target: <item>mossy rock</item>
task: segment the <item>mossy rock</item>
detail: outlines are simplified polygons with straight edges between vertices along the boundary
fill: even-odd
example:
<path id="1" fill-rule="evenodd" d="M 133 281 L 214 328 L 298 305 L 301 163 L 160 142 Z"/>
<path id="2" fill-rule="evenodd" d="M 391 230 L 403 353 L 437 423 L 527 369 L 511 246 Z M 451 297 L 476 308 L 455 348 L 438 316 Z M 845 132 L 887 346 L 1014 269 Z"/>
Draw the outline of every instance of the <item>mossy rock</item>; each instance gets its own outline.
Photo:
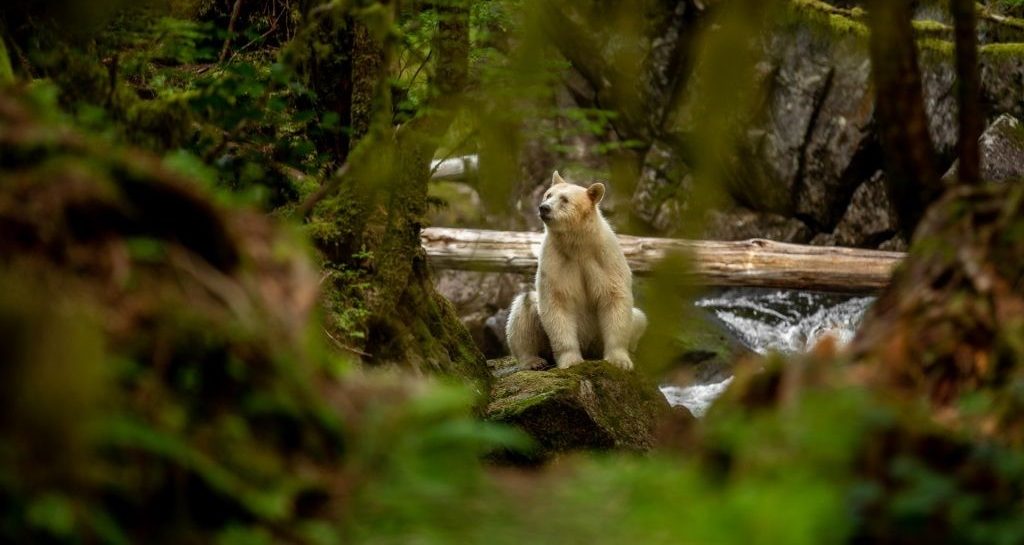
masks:
<path id="1" fill-rule="evenodd" d="M 732 375 L 735 363 L 745 357 L 753 355 L 753 351 L 748 347 L 719 319 L 713 314 L 700 309 L 693 309 L 680 332 L 676 337 L 672 360 L 673 365 L 664 376 L 666 381 L 675 384 L 702 384 L 722 381 Z"/>
<path id="2" fill-rule="evenodd" d="M 657 387 L 635 372 L 622 370 L 605 361 L 588 361 L 568 369 L 555 369 L 547 371 L 518 371 L 499 378 L 493 386 L 491 401 L 486 410 L 486 417 L 490 420 L 515 425 L 533 437 L 540 447 L 540 455 L 582 449 L 620 449 L 642 451 L 654 446 L 656 429 L 663 418 L 671 414 L 671 408 Z M 489 362 L 492 368 L 507 369 L 515 365 L 513 357 Z"/>

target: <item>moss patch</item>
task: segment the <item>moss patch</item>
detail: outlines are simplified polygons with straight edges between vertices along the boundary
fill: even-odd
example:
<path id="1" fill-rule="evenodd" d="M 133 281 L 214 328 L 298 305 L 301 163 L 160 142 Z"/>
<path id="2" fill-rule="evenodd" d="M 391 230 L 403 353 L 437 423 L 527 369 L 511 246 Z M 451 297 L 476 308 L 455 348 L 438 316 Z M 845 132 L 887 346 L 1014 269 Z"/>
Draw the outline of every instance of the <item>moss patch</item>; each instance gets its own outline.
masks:
<path id="1" fill-rule="evenodd" d="M 581 449 L 603 449 L 616 448 L 641 451 L 654 446 L 654 434 L 659 421 L 669 413 L 670 407 L 657 387 L 636 373 L 622 370 L 604 361 L 585 362 L 571 368 L 546 371 L 519 371 L 498 379 L 493 386 L 491 401 L 486 410 L 486 417 L 491 420 L 515 425 L 530 434 L 541 448 L 541 454 Z M 508 368 L 509 359 L 491 362 L 491 368 Z"/>

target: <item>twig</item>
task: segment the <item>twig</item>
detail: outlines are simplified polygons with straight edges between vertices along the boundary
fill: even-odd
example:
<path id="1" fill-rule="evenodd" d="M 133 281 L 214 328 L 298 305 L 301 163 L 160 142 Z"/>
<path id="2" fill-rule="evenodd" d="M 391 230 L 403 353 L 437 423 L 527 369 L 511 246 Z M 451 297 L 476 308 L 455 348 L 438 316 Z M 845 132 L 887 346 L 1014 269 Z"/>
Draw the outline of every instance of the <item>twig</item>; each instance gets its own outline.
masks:
<path id="1" fill-rule="evenodd" d="M 227 56 L 234 33 L 234 29 L 240 10 L 242 0 L 235 0 L 230 18 L 224 43 L 219 57 L 218 62 L 223 63 Z"/>
<path id="2" fill-rule="evenodd" d="M 411 78 L 409 82 L 410 86 L 414 83 L 419 74 L 422 70 L 428 63 L 433 53 L 433 49 L 431 49 L 426 56 L 423 61 L 414 73 Z"/>
<path id="3" fill-rule="evenodd" d="M 455 146 L 451 148 L 447 154 L 435 162 L 437 163 L 431 168 L 429 175 L 432 178 L 443 162 L 452 158 L 453 154 L 468 142 L 470 138 L 476 136 L 478 131 L 475 129 L 469 133 Z"/>
<path id="4" fill-rule="evenodd" d="M 232 52 L 231 59 L 233 60 L 238 55 L 256 43 L 264 39 L 277 30 L 280 19 L 284 12 L 281 12 L 273 21 L 269 29 L 258 37 Z"/>
<path id="5" fill-rule="evenodd" d="M 347 161 L 334 174 L 328 182 L 322 185 L 316 192 L 311 195 L 301 204 L 297 210 L 297 214 L 300 219 L 306 219 L 317 204 L 324 198 L 335 191 L 340 185 L 346 176 L 350 167 Z"/>
<path id="6" fill-rule="evenodd" d="M 341 342 L 332 335 L 326 328 L 322 328 L 325 334 L 340 348 L 344 350 L 361 356 L 368 357 L 372 357 L 372 355 L 366 352 L 353 347 L 347 345 Z"/>

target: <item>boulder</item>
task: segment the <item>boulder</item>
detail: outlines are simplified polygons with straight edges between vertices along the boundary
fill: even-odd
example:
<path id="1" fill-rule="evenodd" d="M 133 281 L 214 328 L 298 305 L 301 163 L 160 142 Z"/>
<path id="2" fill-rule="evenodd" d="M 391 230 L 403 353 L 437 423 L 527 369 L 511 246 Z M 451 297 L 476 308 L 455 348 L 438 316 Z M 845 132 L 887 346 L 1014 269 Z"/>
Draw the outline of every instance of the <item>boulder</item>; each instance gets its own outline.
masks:
<path id="1" fill-rule="evenodd" d="M 755 353 L 728 328 L 728 326 L 711 313 L 695 307 L 688 315 L 672 347 L 671 366 L 663 378 L 666 383 L 681 386 L 716 383 L 724 380 L 733 374 L 733 369 L 736 362 Z"/>
<path id="2" fill-rule="evenodd" d="M 1009 115 L 1003 115 L 993 122 L 983 134 L 980 140 L 981 170 L 981 180 L 995 182 L 1003 182 L 1024 179 L 1024 127 L 1018 119 Z M 958 160 L 943 177 L 945 181 L 954 182 L 958 174 Z"/>
<path id="3" fill-rule="evenodd" d="M 510 357 L 489 362 L 499 376 L 493 385 L 491 399 L 485 414 L 487 419 L 516 426 L 532 436 L 539 447 L 538 458 L 554 453 L 583 449 L 621 449 L 637 451 L 647 450 L 655 445 L 658 426 L 674 412 L 657 386 L 636 372 L 623 370 L 603 361 L 589 361 L 570 368 L 545 371 L 516 371 L 516 361 Z"/>
<path id="4" fill-rule="evenodd" d="M 527 278 L 520 275 L 512 274 L 484 273 L 471 271 L 442 271 L 437 274 L 437 291 L 451 301 L 459 318 L 468 329 L 477 347 L 488 357 L 496 357 L 507 352 L 504 346 L 503 321 L 499 331 L 495 326 L 495 316 L 509 307 L 514 296 L 528 287 L 524 283 Z"/>
<path id="5" fill-rule="evenodd" d="M 1001 44 L 981 51 L 979 57 L 979 69 L 981 77 L 983 104 L 988 112 L 1011 115 L 1024 119 L 1024 48 L 1017 44 Z"/>
<path id="6" fill-rule="evenodd" d="M 850 203 L 838 225 L 833 232 L 833 241 L 835 245 L 853 247 L 875 247 L 884 241 L 891 239 L 898 230 L 897 218 L 890 202 L 885 184 L 885 174 L 879 171 L 867 181 L 860 185 L 854 193 Z"/>

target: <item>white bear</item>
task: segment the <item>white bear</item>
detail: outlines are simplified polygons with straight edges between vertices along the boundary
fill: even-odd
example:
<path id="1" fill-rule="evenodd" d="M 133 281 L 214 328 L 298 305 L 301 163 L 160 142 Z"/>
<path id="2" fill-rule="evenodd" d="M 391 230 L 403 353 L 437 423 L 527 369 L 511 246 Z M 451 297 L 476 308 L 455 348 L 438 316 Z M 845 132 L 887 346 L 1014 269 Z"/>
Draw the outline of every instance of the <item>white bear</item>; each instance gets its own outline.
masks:
<path id="1" fill-rule="evenodd" d="M 605 193 L 604 185 L 596 183 L 586 188 L 565 182 L 556 171 L 539 207 L 539 213 L 545 227 L 534 291 L 519 295 L 512 304 L 506 330 L 509 347 L 523 368 L 536 369 L 545 366 L 545 356 L 552 357 L 559 368 L 566 368 L 582 362 L 585 356 L 592 359 L 602 358 L 624 369 L 633 369 L 631 355 L 647 325 L 646 315 L 633 306 L 632 275 L 617 238 L 598 207 Z"/>

